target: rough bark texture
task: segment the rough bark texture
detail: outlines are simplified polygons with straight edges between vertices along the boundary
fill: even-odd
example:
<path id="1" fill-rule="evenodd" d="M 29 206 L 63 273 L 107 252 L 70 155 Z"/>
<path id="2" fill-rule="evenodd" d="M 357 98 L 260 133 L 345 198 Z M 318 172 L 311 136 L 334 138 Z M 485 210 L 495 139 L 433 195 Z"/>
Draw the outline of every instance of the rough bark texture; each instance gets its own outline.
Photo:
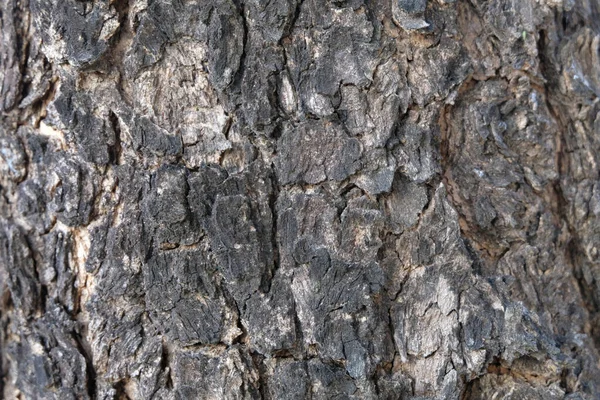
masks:
<path id="1" fill-rule="evenodd" d="M 7 399 L 600 399 L 600 1 L 594 0 L 0 0 L 0 171 L 0 310 L 1 391 Z"/>

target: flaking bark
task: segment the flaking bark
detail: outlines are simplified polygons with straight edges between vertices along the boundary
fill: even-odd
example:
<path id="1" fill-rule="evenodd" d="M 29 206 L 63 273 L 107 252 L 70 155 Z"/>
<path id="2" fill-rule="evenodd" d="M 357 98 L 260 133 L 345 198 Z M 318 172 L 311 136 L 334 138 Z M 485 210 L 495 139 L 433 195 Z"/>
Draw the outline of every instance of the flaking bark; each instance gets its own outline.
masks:
<path id="1" fill-rule="evenodd" d="M 600 393 L 600 3 L 596 0 L 276 0 L 0 0 L 0 356 L 4 399 L 599 399 Z"/>

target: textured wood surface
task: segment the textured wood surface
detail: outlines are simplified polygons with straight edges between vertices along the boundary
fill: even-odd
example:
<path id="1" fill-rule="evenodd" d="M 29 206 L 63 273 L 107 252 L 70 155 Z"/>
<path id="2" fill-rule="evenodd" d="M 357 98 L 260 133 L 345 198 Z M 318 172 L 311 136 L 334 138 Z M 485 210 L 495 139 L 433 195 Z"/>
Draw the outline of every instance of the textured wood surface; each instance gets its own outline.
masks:
<path id="1" fill-rule="evenodd" d="M 600 1 L 585 0 L 0 0 L 0 351 L 3 398 L 14 399 L 600 399 Z"/>

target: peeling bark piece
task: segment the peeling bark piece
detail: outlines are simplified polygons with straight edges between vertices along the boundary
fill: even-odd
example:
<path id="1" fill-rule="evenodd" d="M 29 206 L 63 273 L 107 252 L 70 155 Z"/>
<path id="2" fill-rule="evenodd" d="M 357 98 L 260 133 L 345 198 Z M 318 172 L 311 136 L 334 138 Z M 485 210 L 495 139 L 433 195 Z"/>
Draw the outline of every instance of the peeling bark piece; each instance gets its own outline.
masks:
<path id="1" fill-rule="evenodd" d="M 135 120 L 132 142 L 135 150 L 143 151 L 141 152 L 148 156 L 156 155 L 157 156 L 173 156 L 181 154 L 182 150 L 182 143 L 180 137 L 169 133 L 152 122 L 146 117 L 141 117 Z"/>
<path id="2" fill-rule="evenodd" d="M 418 222 L 419 216 L 428 202 L 427 190 L 423 185 L 419 185 L 411 181 L 400 175 L 395 178 L 391 193 L 383 198 L 384 213 L 386 217 L 390 222 L 392 229 L 399 233 L 408 228 L 412 227 Z"/>
<path id="3" fill-rule="evenodd" d="M 307 345 L 315 344 L 322 357 L 338 360 L 347 360 L 346 368 L 351 376 L 360 377 L 372 371 L 377 362 L 377 357 L 369 349 L 386 347 L 384 343 L 385 333 L 381 331 L 377 322 L 369 323 L 369 316 L 378 314 L 377 307 L 373 304 L 371 299 L 377 292 L 382 279 L 380 270 L 378 265 L 347 264 L 330 258 L 326 251 L 316 250 L 308 264 L 300 267 L 295 273 L 292 288 L 305 343 Z M 373 341 L 373 335 L 377 335 L 377 340 Z"/>
<path id="4" fill-rule="evenodd" d="M 12 300 L 15 304 L 26 312 L 34 312 L 39 306 L 41 286 L 35 279 L 37 273 L 32 252 L 27 243 L 26 236 L 16 227 L 2 225 L 0 233 L 0 255 L 2 262 L 2 272 L 3 280 L 10 291 Z"/>
<path id="5" fill-rule="evenodd" d="M 385 148 L 397 127 L 398 120 L 406 112 L 410 98 L 411 91 L 406 82 L 406 63 L 400 63 L 389 60 L 377 67 L 374 76 L 374 81 L 366 93 L 353 85 L 341 86 L 341 93 L 342 99 L 338 112 L 346 128 L 351 134 L 359 139 L 365 149 L 361 160 L 363 165 L 355 183 L 364 190 L 373 195 L 390 191 L 397 165 L 395 159 L 389 156 Z"/>
<path id="6" fill-rule="evenodd" d="M 227 398 L 256 399 L 260 398 L 258 387 L 257 373 L 250 357 L 238 348 L 234 347 L 230 349 L 217 348 L 214 352 L 181 352 L 173 355 L 173 383 L 177 398 L 195 398 L 210 394 L 217 398 Z"/>
<path id="7" fill-rule="evenodd" d="M 156 235 L 155 242 L 157 247 L 170 244 L 177 245 L 191 245 L 198 242 L 203 233 L 200 222 L 192 212 L 188 200 L 187 170 L 180 167 L 165 165 L 158 170 L 151 179 L 148 195 L 144 202 L 144 216 L 149 228 L 153 229 Z"/>
<path id="8" fill-rule="evenodd" d="M 128 49 L 125 61 L 125 70 L 128 76 L 135 77 L 139 71 L 158 62 L 162 58 L 162 54 L 164 46 L 167 41 L 168 37 L 163 31 L 161 31 L 157 22 L 150 17 L 145 15 L 140 18 L 141 20 L 131 47 Z"/>
<path id="9" fill-rule="evenodd" d="M 209 65 L 210 78 L 214 87 L 219 90 L 223 90 L 231 84 L 239 67 L 244 48 L 244 41 L 245 33 L 241 16 L 233 3 L 228 0 L 218 1 L 212 11 L 208 29 Z"/>
<path id="10" fill-rule="evenodd" d="M 109 121 L 108 112 L 104 111 L 102 116 L 97 115 L 103 112 L 95 106 L 89 95 L 78 93 L 72 80 L 67 77 L 61 84 L 56 97 L 50 106 L 58 117 L 51 121 L 56 129 L 66 131 L 65 140 L 74 142 L 86 161 L 103 165 L 111 163 L 111 149 L 115 144 L 115 133 Z"/>
<path id="11" fill-rule="evenodd" d="M 416 51 L 411 67 L 408 71 L 407 79 L 410 86 L 414 102 L 421 106 L 428 104 L 435 98 L 444 98 L 448 96 L 451 89 L 461 83 L 466 77 L 470 64 L 464 55 L 462 47 L 456 42 L 442 39 L 441 43 L 437 46 L 433 48 L 421 48 Z M 443 77 L 443 79 L 427 80 L 426 76 L 436 76 Z"/>
<path id="12" fill-rule="evenodd" d="M 92 178 L 92 171 L 86 164 L 78 164 L 73 158 L 69 157 L 64 154 L 58 153 L 57 159 L 54 163 L 58 177 L 58 186 L 54 192 L 52 203 L 53 209 L 59 214 L 58 218 L 64 223 L 69 226 L 74 226 L 87 225 L 91 218 L 93 206 L 93 199 L 96 193 L 96 184 Z"/>
<path id="13" fill-rule="evenodd" d="M 24 147 L 17 136 L 10 136 L 6 136 L 0 137 L 0 172 L 2 175 L 3 179 L 9 179 L 15 182 L 20 182 L 25 178 L 27 170 L 27 164 L 28 162 Z"/>
<path id="14" fill-rule="evenodd" d="M 372 79 L 377 62 L 374 57 L 374 48 L 371 42 L 376 33 L 374 25 L 368 18 L 367 12 L 362 11 L 356 12 L 350 7 L 339 8 L 325 3 L 315 3 L 315 7 L 309 7 L 307 2 L 300 5 L 300 14 L 291 35 L 291 42 L 285 46 L 289 58 L 289 67 L 293 83 L 299 94 L 303 111 L 319 117 L 330 116 L 335 110 L 340 102 L 337 93 L 341 84 L 351 84 L 361 87 L 366 87 Z"/>
<path id="15" fill-rule="evenodd" d="M 24 60 L 23 54 L 26 46 L 25 33 L 20 25 L 19 11 L 16 0 L 3 0 L 1 4 L 2 13 L 0 20 L 2 29 L 0 35 L 2 46 L 0 47 L 2 56 L 0 58 L 0 92 L 2 100 L 0 103 L 0 110 L 3 111 L 9 110 L 16 105 L 19 99 L 22 80 L 21 64 Z"/>
<path id="16" fill-rule="evenodd" d="M 394 22 L 403 28 L 409 30 L 416 30 L 429 27 L 429 23 L 425 21 L 424 17 L 425 9 L 426 11 L 427 0 L 392 0 L 392 10 Z"/>
<path id="17" fill-rule="evenodd" d="M 262 253 L 258 230 L 253 219 L 251 206 L 246 198 L 240 194 L 230 196 L 220 196 L 216 198 L 211 219 L 211 236 L 214 250 L 219 260 L 219 268 L 237 301 L 243 301 L 259 289 L 263 276 L 268 269 L 267 258 L 269 253 Z"/>
<path id="18" fill-rule="evenodd" d="M 290 24 L 300 0 L 286 0 L 275 2 L 264 3 L 259 0 L 250 0 L 247 4 L 249 8 L 248 15 L 248 22 L 252 31 L 260 33 L 263 40 L 268 43 L 277 43 L 283 36 L 286 30 L 290 28 Z"/>
<path id="19" fill-rule="evenodd" d="M 429 115 L 429 118 L 421 118 L 420 113 L 414 112 L 409 113 L 406 118 L 400 121 L 396 136 L 390 140 L 389 146 L 393 148 L 392 153 L 396 160 L 398 167 L 397 169 L 412 180 L 418 183 L 426 182 L 440 170 L 439 159 L 439 155 L 435 149 L 436 139 L 434 135 L 437 128 L 426 121 L 432 121 L 428 119 L 437 114 L 436 109 L 432 107 L 421 111 L 422 115 Z"/>
<path id="20" fill-rule="evenodd" d="M 280 179 L 282 184 L 299 183 L 317 184 L 328 180 L 341 181 L 357 171 L 360 164 L 361 147 L 357 140 L 348 137 L 338 124 L 331 122 L 311 122 L 303 123 L 295 128 L 287 128 L 278 142 L 280 153 L 277 157 L 277 166 Z"/>
<path id="21" fill-rule="evenodd" d="M 380 148 L 369 151 L 363 154 L 361 161 L 362 167 L 355 180 L 356 185 L 365 191 L 372 195 L 377 195 L 391 191 L 397 165 L 396 160 L 392 157 L 388 157 L 385 150 Z"/>
<path id="22" fill-rule="evenodd" d="M 265 47 L 258 43 L 254 43 L 252 36 L 249 42 L 249 54 L 246 61 L 250 67 L 249 71 L 254 71 L 243 75 L 242 82 L 242 95 L 244 99 L 242 105 L 245 118 L 255 131 L 260 131 L 265 130 L 266 126 L 271 125 L 276 116 L 275 101 L 273 94 L 276 92 L 276 74 L 283 69 L 284 63 L 284 56 L 282 51 L 271 46 Z"/>
<path id="23" fill-rule="evenodd" d="M 61 305 L 69 312 L 73 312 L 76 306 L 77 297 L 77 293 L 74 286 L 75 282 L 78 257 L 81 257 L 76 248 L 76 244 L 73 237 L 70 233 L 56 232 L 52 232 L 44 238 L 44 245 L 53 250 L 44 254 L 40 280 L 42 284 L 52 288 L 49 295 L 56 299 L 57 303 Z"/>
<path id="24" fill-rule="evenodd" d="M 163 332 L 173 340 L 177 340 L 184 345 L 205 344 L 215 344 L 220 342 L 225 332 L 224 324 L 228 322 L 224 316 L 227 311 L 224 298 L 213 282 L 213 278 L 208 274 L 212 268 L 207 266 L 205 261 L 206 255 L 198 251 L 191 252 L 187 251 L 181 252 L 175 250 L 158 255 L 150 260 L 144 271 L 144 280 L 146 307 L 152 318 L 156 320 L 158 330 Z"/>
<path id="25" fill-rule="evenodd" d="M 330 398 L 343 397 L 341 398 L 357 399 L 361 397 L 361 394 L 352 378 L 346 374 L 344 369 L 338 366 L 325 364 L 317 360 L 311 360 L 308 364 L 309 373 L 313 381 L 313 387 L 312 394 L 317 397 Z"/>
<path id="26" fill-rule="evenodd" d="M 115 35 L 120 26 L 116 10 L 105 1 L 95 2 L 81 2 L 73 0 L 59 1 L 32 0 L 32 16 L 38 30 L 42 35 L 44 42 L 43 46 L 46 54 L 55 61 L 67 61 L 76 67 L 84 67 L 92 64 L 100 59 L 108 51 L 111 38 Z"/>
<path id="27" fill-rule="evenodd" d="M 591 100 L 600 96 L 600 74 L 597 67 L 600 63 L 600 57 L 597 50 L 600 46 L 600 34 L 589 29 L 583 29 L 562 48 L 561 57 L 565 66 L 567 66 L 563 71 L 562 81 L 564 85 L 563 90 Z"/>
<path id="28" fill-rule="evenodd" d="M 246 308 L 242 315 L 242 322 L 248 332 L 253 332 L 248 341 L 262 354 L 267 354 L 286 351 L 291 351 L 296 344 L 297 333 L 292 293 L 288 281 L 276 276 L 272 281 L 269 294 L 258 293 L 252 296 L 246 303 Z"/>
<path id="29" fill-rule="evenodd" d="M 267 385 L 269 389 L 269 393 L 273 398 L 289 400 L 304 400 L 310 391 L 310 384 L 306 362 L 302 361 L 274 360 L 273 373 L 268 379 Z"/>
<path id="30" fill-rule="evenodd" d="M 341 222 L 341 253 L 344 257 L 353 261 L 357 261 L 375 259 L 378 250 L 382 243 L 380 239 L 380 233 L 383 228 L 383 214 L 377 209 L 376 205 L 365 198 L 357 198 L 349 201 L 347 206 L 342 213 L 340 218 Z"/>
<path id="31" fill-rule="evenodd" d="M 64 399 L 73 399 L 78 398 L 89 399 L 88 384 L 91 384 L 85 357 L 81 353 L 76 337 L 78 333 L 74 323 L 69 318 L 59 305 L 49 301 L 46 315 L 33 323 L 30 331 L 21 333 L 21 341 L 7 349 L 9 356 L 17 361 L 18 377 L 16 384 L 20 389 L 22 395 L 33 398 Z"/>

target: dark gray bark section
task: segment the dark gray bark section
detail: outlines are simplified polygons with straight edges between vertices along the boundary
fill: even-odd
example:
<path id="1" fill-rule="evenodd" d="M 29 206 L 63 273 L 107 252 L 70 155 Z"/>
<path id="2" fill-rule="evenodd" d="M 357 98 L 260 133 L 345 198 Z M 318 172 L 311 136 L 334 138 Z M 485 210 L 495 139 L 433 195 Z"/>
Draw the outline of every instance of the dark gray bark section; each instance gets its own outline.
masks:
<path id="1" fill-rule="evenodd" d="M 1 41 L 0 60 L 0 347 L 3 396 L 8 399 L 489 399 L 600 399 L 600 99 L 600 3 L 596 0 L 373 0 L 214 0 L 0 0 Z"/>

